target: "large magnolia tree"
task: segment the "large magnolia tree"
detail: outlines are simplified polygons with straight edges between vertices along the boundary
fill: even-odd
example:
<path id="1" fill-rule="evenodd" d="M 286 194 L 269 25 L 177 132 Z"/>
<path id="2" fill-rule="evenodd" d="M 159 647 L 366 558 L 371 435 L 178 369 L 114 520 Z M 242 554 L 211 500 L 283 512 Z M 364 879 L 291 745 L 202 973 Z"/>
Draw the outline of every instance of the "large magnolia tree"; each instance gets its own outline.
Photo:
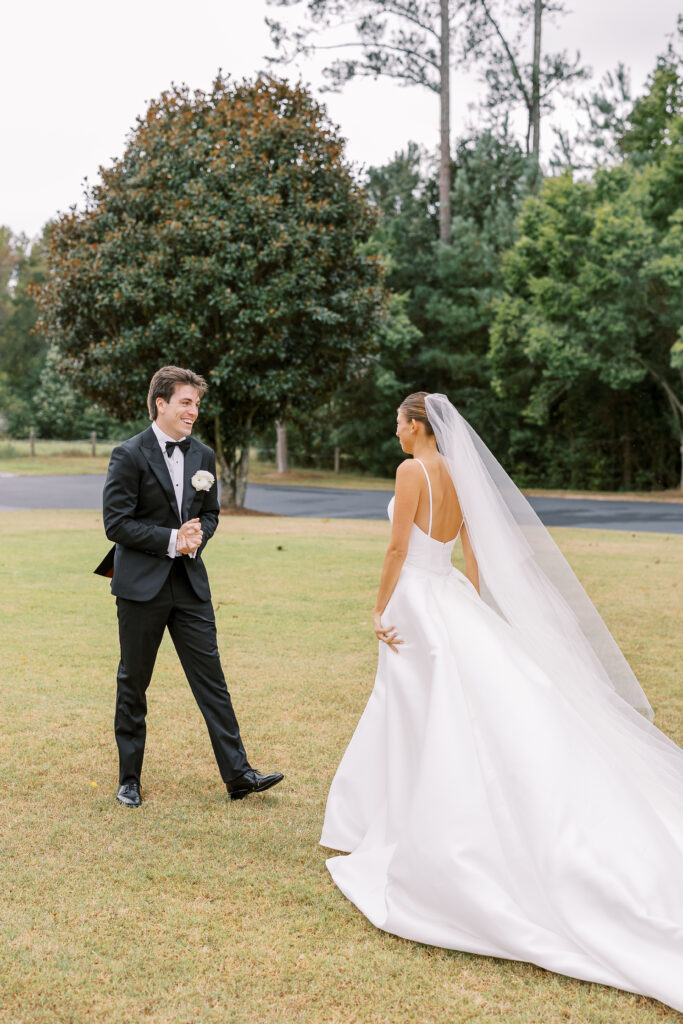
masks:
<path id="1" fill-rule="evenodd" d="M 288 405 L 303 409 L 317 405 L 342 381 L 357 370 L 373 347 L 384 304 L 380 262 L 365 247 L 374 223 L 372 210 L 343 157 L 343 142 L 306 89 L 269 76 L 238 84 L 219 76 L 208 93 L 175 87 L 154 101 L 131 133 L 123 156 L 101 172 L 101 183 L 87 190 L 85 209 L 61 215 L 50 234 L 49 279 L 41 294 L 42 326 L 77 390 L 123 420 L 140 414 L 151 374 L 161 365 L 176 363 L 205 375 L 211 386 L 201 410 L 200 428 L 217 453 L 227 504 L 243 505 L 251 432 L 283 414 Z"/>

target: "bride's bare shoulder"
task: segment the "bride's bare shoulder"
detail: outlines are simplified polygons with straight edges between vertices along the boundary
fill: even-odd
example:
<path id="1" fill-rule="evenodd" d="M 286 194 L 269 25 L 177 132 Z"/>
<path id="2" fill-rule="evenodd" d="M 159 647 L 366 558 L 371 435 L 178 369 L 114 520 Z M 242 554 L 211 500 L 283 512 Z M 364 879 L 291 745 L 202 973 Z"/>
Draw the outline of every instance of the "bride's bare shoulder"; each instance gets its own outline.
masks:
<path id="1" fill-rule="evenodd" d="M 413 475 L 418 475 L 422 472 L 417 462 L 413 458 L 408 458 L 399 464 L 396 471 L 396 480 L 402 479 L 406 480 L 410 480 Z"/>
<path id="2" fill-rule="evenodd" d="M 421 482 L 422 472 L 421 468 L 415 460 L 411 459 L 405 459 L 397 468 L 395 489 L 396 493 L 403 492 L 410 492 L 419 487 Z"/>

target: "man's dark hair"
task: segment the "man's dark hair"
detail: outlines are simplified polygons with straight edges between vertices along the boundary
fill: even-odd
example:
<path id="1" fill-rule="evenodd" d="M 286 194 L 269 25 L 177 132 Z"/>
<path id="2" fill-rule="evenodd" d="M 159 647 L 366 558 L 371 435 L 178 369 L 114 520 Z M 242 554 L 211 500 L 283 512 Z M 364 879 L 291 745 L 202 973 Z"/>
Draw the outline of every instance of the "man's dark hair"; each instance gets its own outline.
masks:
<path id="1" fill-rule="evenodd" d="M 190 385 L 198 390 L 200 398 L 206 393 L 208 386 L 204 378 L 190 370 L 171 365 L 163 367 L 156 372 L 152 378 L 150 383 L 147 401 L 148 409 L 151 420 L 156 420 L 158 412 L 156 402 L 157 398 L 162 398 L 168 403 L 171 399 L 177 386 Z"/>

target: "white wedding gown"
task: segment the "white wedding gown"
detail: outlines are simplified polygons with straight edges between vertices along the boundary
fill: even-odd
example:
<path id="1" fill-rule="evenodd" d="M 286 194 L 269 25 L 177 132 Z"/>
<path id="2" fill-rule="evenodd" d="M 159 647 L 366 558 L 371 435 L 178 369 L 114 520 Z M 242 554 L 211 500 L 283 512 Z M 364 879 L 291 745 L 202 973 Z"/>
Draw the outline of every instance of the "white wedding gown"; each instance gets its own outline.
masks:
<path id="1" fill-rule="evenodd" d="M 431 537 L 431 485 L 429 535 L 413 524 L 407 558 L 383 619 L 404 641 L 396 654 L 381 642 L 375 687 L 331 785 L 320 844 L 349 854 L 326 862 L 337 887 L 379 928 L 411 940 L 484 955 L 530 962 L 557 973 L 651 996 L 683 1012 L 683 752 L 625 702 L 607 690 L 589 694 L 578 686 L 575 698 L 560 690 L 516 639 L 506 621 L 484 603 L 466 577 L 450 564 L 454 540 L 443 544 Z"/>

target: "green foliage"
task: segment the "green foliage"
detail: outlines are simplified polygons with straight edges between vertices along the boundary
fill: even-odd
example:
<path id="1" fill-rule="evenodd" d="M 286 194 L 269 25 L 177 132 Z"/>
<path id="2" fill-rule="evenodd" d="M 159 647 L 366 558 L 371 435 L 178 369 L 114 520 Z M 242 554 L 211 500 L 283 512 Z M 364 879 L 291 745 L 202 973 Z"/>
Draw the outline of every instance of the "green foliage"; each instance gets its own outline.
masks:
<path id="1" fill-rule="evenodd" d="M 634 164 L 639 165 L 658 160 L 677 144 L 671 133 L 683 115 L 683 60 L 671 44 L 666 53 L 658 58 L 655 69 L 649 78 L 646 91 L 635 103 L 619 140 L 619 147 L 622 154 L 632 157 Z M 683 26 L 683 20 L 679 25 L 679 35 Z"/>
<path id="2" fill-rule="evenodd" d="M 485 132 L 480 136 L 463 142 L 457 147 L 454 172 L 452 245 L 448 247 L 436 245 L 430 260 L 412 268 L 412 290 L 408 313 L 428 343 L 419 349 L 414 363 L 415 383 L 424 382 L 424 389 L 444 392 L 452 396 L 465 416 L 490 437 L 497 431 L 497 416 L 493 405 L 487 356 L 494 300 L 502 287 L 501 257 L 516 236 L 516 215 L 527 188 L 530 165 L 518 145 L 508 137 Z"/>
<path id="3" fill-rule="evenodd" d="M 325 453 L 325 464 L 330 465 L 331 447 L 338 444 L 353 466 L 374 474 L 392 474 L 402 456 L 394 438 L 396 407 L 407 394 L 416 390 L 443 391 L 454 399 L 462 411 L 492 442 L 503 437 L 504 426 L 491 388 L 487 355 L 494 298 L 502 289 L 501 252 L 514 240 L 516 212 L 527 187 L 529 165 L 518 145 L 507 137 L 486 133 L 460 143 L 454 164 L 453 219 L 452 244 L 445 246 L 439 242 L 438 185 L 424 154 L 414 143 L 383 167 L 368 171 L 368 190 L 380 218 L 373 238 L 387 265 L 387 280 L 393 296 L 379 341 L 378 351 L 369 359 L 360 378 L 348 382 L 296 438 L 296 447 L 307 444 L 313 464 L 318 451 Z"/>
<path id="4" fill-rule="evenodd" d="M 607 71 L 598 85 L 587 94 L 577 98 L 577 105 L 583 117 L 579 121 L 573 139 L 569 131 L 556 127 L 552 129 L 559 144 L 551 156 L 550 164 L 554 171 L 571 169 L 576 170 L 594 169 L 599 166 L 613 165 L 620 160 L 619 141 L 624 132 L 628 117 L 633 107 L 633 101 L 629 71 L 622 62 L 612 71 Z"/>
<path id="5" fill-rule="evenodd" d="M 329 439 L 351 457 L 352 464 L 366 472 L 392 476 L 402 456 L 394 436 L 395 430 L 396 409 L 412 384 L 402 376 L 422 344 L 421 334 L 407 315 L 407 296 L 393 293 L 379 341 L 379 350 L 371 359 L 365 372 L 359 381 L 350 382 L 336 393 L 331 411 L 335 427 Z"/>
<path id="6" fill-rule="evenodd" d="M 16 253 L 11 230 L 1 225 L 0 227 L 0 338 L 4 332 L 6 324 L 11 312 L 11 297 L 10 286 L 16 261 Z"/>
<path id="7" fill-rule="evenodd" d="M 683 436 L 683 351 L 680 326 L 683 321 L 683 164 L 681 92 L 681 62 L 671 46 L 657 64 L 644 95 L 631 103 L 627 76 L 622 68 L 587 104 L 591 128 L 584 141 L 592 145 L 597 158 L 615 165 L 596 172 L 590 182 L 576 182 L 569 173 L 545 182 L 538 197 L 528 197 L 520 216 L 518 241 L 504 259 L 505 296 L 497 302 L 490 354 L 494 387 L 502 404 L 523 414 L 508 436 L 508 457 L 522 482 L 566 486 L 659 488 L 675 485 L 680 479 L 679 452 Z"/>
<path id="8" fill-rule="evenodd" d="M 145 420 L 138 420 L 122 424 L 118 423 L 97 406 L 75 391 L 64 374 L 59 372 L 60 354 L 55 345 L 51 345 L 48 349 L 37 387 L 31 397 L 30 406 L 31 425 L 36 427 L 38 436 L 47 439 L 76 440 L 87 438 L 93 430 L 100 439 L 113 439 L 124 438 L 135 430 L 144 428 Z"/>
<path id="9" fill-rule="evenodd" d="M 406 296 L 406 313 L 423 340 L 411 348 L 404 362 L 392 365 L 405 390 L 441 391 L 450 395 L 466 417 L 490 437 L 500 430 L 490 385 L 487 355 L 494 299 L 502 287 L 501 256 L 514 239 L 516 214 L 527 187 L 529 164 L 518 145 L 507 137 L 486 133 L 462 142 L 457 148 L 454 170 L 452 241 L 448 247 L 439 243 L 435 210 L 436 182 L 429 177 L 420 179 L 418 152 L 410 150 L 385 168 L 370 173 L 369 189 L 382 209 L 379 237 L 390 253 L 389 286 Z"/>
<path id="10" fill-rule="evenodd" d="M 593 170 L 597 167 L 615 167 L 627 156 L 637 166 L 656 161 L 676 143 L 671 134 L 683 111 L 683 88 L 682 83 L 683 59 L 679 43 L 683 37 L 683 17 L 679 17 L 677 37 L 657 60 L 655 68 L 648 78 L 644 94 L 634 101 L 628 69 L 620 62 L 614 71 L 607 72 L 599 84 L 586 95 L 578 97 L 577 104 L 582 115 L 573 138 L 564 130 L 554 129 L 559 144 L 550 161 L 555 169 Z"/>
<path id="11" fill-rule="evenodd" d="M 0 409 L 5 431 L 14 436 L 26 436 L 30 427 L 34 425 L 31 404 L 31 396 L 37 385 L 45 357 L 46 347 L 45 339 L 35 328 L 37 313 L 32 292 L 33 285 L 38 284 L 45 279 L 45 257 L 43 239 L 31 245 L 25 236 L 12 236 L 8 229 L 0 229 Z"/>
<path id="12" fill-rule="evenodd" d="M 643 486 L 672 486 L 676 480 L 676 452 L 683 416 L 683 382 L 677 369 L 679 328 L 683 314 L 683 211 L 673 208 L 680 196 L 681 145 L 667 145 L 656 161 L 640 168 L 630 161 L 610 171 L 598 171 L 592 183 L 575 182 L 569 174 L 545 182 L 539 195 L 526 200 L 520 219 L 520 238 L 504 260 L 506 295 L 499 301 L 490 344 L 497 395 L 522 407 L 526 422 L 542 428 L 546 458 L 541 460 L 541 473 L 561 450 L 574 450 L 575 463 L 569 472 L 570 480 L 577 475 L 597 486 L 632 485 L 635 473 Z M 621 466 L 594 463 L 605 435 L 621 450 Z M 669 139 L 680 138 L 680 117 L 666 128 Z M 533 441 L 529 432 L 515 454 Z M 646 449 L 642 444 L 644 433 L 652 444 Z M 652 448 L 661 450 L 654 459 Z"/>
<path id="13" fill-rule="evenodd" d="M 15 242 L 16 264 L 10 316 L 2 332 L 1 349 L 2 364 L 23 397 L 29 397 L 35 388 L 43 365 L 47 348 L 45 338 L 36 330 L 37 310 L 33 290 L 46 280 L 46 245 L 44 236 L 32 243 L 22 236 Z"/>
<path id="14" fill-rule="evenodd" d="M 3 229 L 0 257 L 0 311 L 0 412 L 4 431 L 14 438 L 27 437 L 31 428 L 35 429 L 38 436 L 49 439 L 78 439 L 87 437 L 94 429 L 100 437 L 116 438 L 121 427 L 99 409 L 76 394 L 65 376 L 58 374 L 58 356 L 55 348 L 49 348 L 45 336 L 35 327 L 38 315 L 34 293 L 43 286 L 47 278 L 47 239 L 50 229 L 49 224 L 41 238 L 31 243 L 24 236 L 14 237 Z"/>
<path id="15" fill-rule="evenodd" d="M 32 411 L 30 401 L 22 397 L 16 390 L 5 371 L 0 371 L 0 434 L 5 434 L 11 437 L 19 438 L 28 436 L 29 431 L 33 423 Z"/>
<path id="16" fill-rule="evenodd" d="M 43 323 L 78 391 L 121 419 L 141 412 L 150 376 L 159 365 L 173 363 L 189 366 L 206 377 L 211 386 L 203 408 L 202 428 L 216 449 L 232 502 L 243 503 L 250 434 L 282 413 L 290 402 L 303 410 L 314 408 L 365 359 L 375 344 L 383 302 L 381 261 L 363 248 L 375 223 L 364 194 L 344 161 L 342 143 L 320 107 L 303 88 L 269 77 L 237 84 L 219 76 L 207 94 L 178 86 L 154 101 L 131 133 L 124 156 L 102 172 L 102 184 L 89 190 L 85 212 L 62 215 L 51 232 L 50 281 L 42 293 Z"/>

